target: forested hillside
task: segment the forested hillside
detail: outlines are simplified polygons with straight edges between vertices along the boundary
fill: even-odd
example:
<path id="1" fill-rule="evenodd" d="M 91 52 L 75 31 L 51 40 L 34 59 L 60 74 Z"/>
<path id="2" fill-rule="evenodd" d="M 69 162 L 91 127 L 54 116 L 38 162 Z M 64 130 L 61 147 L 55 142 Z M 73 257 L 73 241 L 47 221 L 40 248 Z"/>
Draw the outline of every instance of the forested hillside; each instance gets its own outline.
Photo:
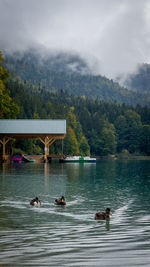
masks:
<path id="1" fill-rule="evenodd" d="M 129 76 L 126 82 L 126 85 L 131 89 L 135 91 L 137 91 L 141 93 L 146 93 L 150 95 L 150 64 L 142 64 L 139 68 L 137 72 L 138 73 L 133 74 Z"/>
<path id="2" fill-rule="evenodd" d="M 18 79 L 13 73 L 8 80 L 9 75 L 2 63 L 4 59 L 1 54 L 0 69 L 0 87 L 1 93 L 0 98 L 1 102 L 0 117 L 2 119 L 8 118 L 27 119 L 67 119 L 67 135 L 64 141 L 64 154 L 69 155 L 90 155 L 103 156 L 116 153 L 150 155 L 150 109 L 139 105 L 131 106 L 125 104 L 115 103 L 109 100 L 101 100 L 97 98 L 88 98 L 85 94 L 81 96 L 76 95 L 61 89 L 59 90 L 49 90 L 41 85 L 32 84 L 28 81 L 22 81 L 20 77 Z M 36 153 L 43 153 L 43 147 L 36 141 L 22 140 L 15 144 L 16 148 L 22 149 L 23 152 L 31 154 Z M 62 149 L 61 142 L 55 142 L 51 148 L 51 153 L 61 153 Z"/>
<path id="3" fill-rule="evenodd" d="M 64 153 L 74 155 L 79 154 L 86 155 L 91 153 L 93 155 L 100 156 L 117 153 L 124 151 L 126 153 L 138 153 L 146 155 L 150 155 L 150 109 L 147 107 L 142 107 L 138 105 L 135 107 L 114 103 L 107 101 L 95 99 L 88 99 L 85 97 L 72 96 L 63 91 L 57 92 L 50 92 L 43 89 L 39 91 L 34 89 L 31 87 L 27 89 L 18 81 L 14 82 L 10 80 L 7 85 L 14 102 L 20 107 L 20 111 L 17 116 L 17 118 L 34 119 L 67 119 L 67 136 L 64 142 Z M 61 146 L 56 144 L 51 148 L 57 153 L 61 151 Z M 29 146 L 28 153 L 34 153 L 34 146 Z"/>
<path id="4" fill-rule="evenodd" d="M 17 54 L 12 56 L 8 55 L 6 56 L 7 62 L 6 66 L 10 73 L 19 76 L 25 84 L 29 82 L 31 84 L 50 91 L 58 91 L 62 90 L 67 92 L 68 94 L 80 96 L 85 96 L 89 98 L 106 100 L 110 100 L 114 102 L 123 103 L 130 105 L 135 105 L 137 104 L 150 106 L 150 92 L 146 92 L 138 91 L 132 92 L 132 91 L 120 86 L 119 84 L 105 77 L 101 76 L 92 75 L 89 70 L 85 62 L 78 57 L 69 55 L 61 54 L 53 56 L 43 56 L 43 57 L 35 52 L 27 52 L 23 55 L 19 55 Z"/>

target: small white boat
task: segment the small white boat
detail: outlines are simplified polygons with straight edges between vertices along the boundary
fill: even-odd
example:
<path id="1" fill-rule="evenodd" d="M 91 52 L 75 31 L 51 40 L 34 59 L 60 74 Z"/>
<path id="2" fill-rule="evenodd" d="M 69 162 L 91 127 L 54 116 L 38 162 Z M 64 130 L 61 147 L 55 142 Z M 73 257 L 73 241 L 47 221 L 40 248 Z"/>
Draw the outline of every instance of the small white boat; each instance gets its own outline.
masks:
<path id="1" fill-rule="evenodd" d="M 92 158 L 88 156 L 84 157 L 80 156 L 69 156 L 65 158 L 61 161 L 64 162 L 75 162 L 82 163 L 86 162 L 84 163 L 89 162 L 94 162 L 92 163 L 96 162 L 96 158 Z"/>

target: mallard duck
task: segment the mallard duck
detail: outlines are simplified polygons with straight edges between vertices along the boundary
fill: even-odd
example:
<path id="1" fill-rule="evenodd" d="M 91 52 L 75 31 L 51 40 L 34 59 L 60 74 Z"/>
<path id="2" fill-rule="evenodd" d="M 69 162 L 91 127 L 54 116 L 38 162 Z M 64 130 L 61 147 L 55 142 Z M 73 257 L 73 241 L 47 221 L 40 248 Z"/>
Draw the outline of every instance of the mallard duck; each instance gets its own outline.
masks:
<path id="1" fill-rule="evenodd" d="M 37 196 L 36 198 L 35 198 L 30 201 L 30 205 L 35 206 L 41 206 L 41 202 Z"/>
<path id="2" fill-rule="evenodd" d="M 106 211 L 104 212 L 99 212 L 95 213 L 95 217 L 94 215 L 95 220 L 109 220 L 110 219 L 110 215 L 111 213 L 110 208 L 106 208 Z"/>
<path id="3" fill-rule="evenodd" d="M 55 199 L 55 202 L 53 202 L 57 205 L 66 205 L 66 202 L 64 196 L 60 197 L 62 198 Z"/>

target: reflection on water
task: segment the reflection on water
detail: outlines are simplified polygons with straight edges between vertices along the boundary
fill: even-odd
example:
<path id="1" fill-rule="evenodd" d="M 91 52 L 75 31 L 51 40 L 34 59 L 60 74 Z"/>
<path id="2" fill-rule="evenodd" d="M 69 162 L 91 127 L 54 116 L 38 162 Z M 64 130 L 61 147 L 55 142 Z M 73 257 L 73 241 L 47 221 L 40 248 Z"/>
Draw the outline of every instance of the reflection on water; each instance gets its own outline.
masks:
<path id="1" fill-rule="evenodd" d="M 13 165 L 2 164 L 0 172 L 0 266 L 68 266 L 150 266 L 150 260 L 149 256 L 150 250 L 150 209 L 149 205 L 150 201 L 150 163 L 146 161 L 100 161 L 95 164 L 79 164 L 77 163 L 61 164 L 53 162 L 52 164 L 17 164 Z M 100 210 L 105 210 L 106 207 L 110 207 L 112 211 L 111 221 L 94 221 L 94 213 Z M 54 199 L 64 194 L 68 205 L 61 207 L 54 205 Z M 42 202 L 42 207 L 31 207 L 29 204 L 31 199 L 37 195 Z"/>

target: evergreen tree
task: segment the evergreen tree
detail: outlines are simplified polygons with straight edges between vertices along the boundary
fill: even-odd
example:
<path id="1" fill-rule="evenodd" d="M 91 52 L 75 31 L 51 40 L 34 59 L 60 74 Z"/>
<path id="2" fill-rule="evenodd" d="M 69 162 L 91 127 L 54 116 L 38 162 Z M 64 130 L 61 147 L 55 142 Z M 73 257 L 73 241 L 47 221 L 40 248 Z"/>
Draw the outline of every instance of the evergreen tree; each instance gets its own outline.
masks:
<path id="1" fill-rule="evenodd" d="M 146 155 L 150 155 L 150 125 L 143 125 L 141 131 L 140 145 L 141 151 L 145 153 Z"/>
<path id="2" fill-rule="evenodd" d="M 13 102 L 11 97 L 10 97 L 9 93 L 6 89 L 6 85 L 9 75 L 9 74 L 6 69 L 2 65 L 5 61 L 3 57 L 1 51 L 0 54 L 0 119 L 11 119 L 16 117 L 16 115 L 19 111 L 19 109 L 17 105 Z"/>
<path id="3" fill-rule="evenodd" d="M 123 150 L 124 149 L 128 149 L 129 152 L 133 153 L 137 151 L 139 151 L 140 147 L 139 148 L 140 142 L 140 135 L 142 123 L 141 124 L 141 119 L 140 115 L 136 113 L 137 112 L 131 110 L 127 110 L 124 115 L 120 115 L 117 119 L 115 123 L 116 130 L 117 134 L 118 142 L 118 147 L 117 147 L 119 152 Z"/>
<path id="4" fill-rule="evenodd" d="M 116 151 L 116 139 L 114 127 L 113 126 L 111 130 L 111 128 L 103 128 L 100 141 L 100 145 L 101 155 L 103 155 L 114 154 Z"/>
<path id="5" fill-rule="evenodd" d="M 64 141 L 64 154 L 69 155 L 79 155 L 79 144 L 75 135 L 75 133 L 73 129 L 71 129 L 73 128 L 69 126 L 67 129 L 67 135 Z"/>

